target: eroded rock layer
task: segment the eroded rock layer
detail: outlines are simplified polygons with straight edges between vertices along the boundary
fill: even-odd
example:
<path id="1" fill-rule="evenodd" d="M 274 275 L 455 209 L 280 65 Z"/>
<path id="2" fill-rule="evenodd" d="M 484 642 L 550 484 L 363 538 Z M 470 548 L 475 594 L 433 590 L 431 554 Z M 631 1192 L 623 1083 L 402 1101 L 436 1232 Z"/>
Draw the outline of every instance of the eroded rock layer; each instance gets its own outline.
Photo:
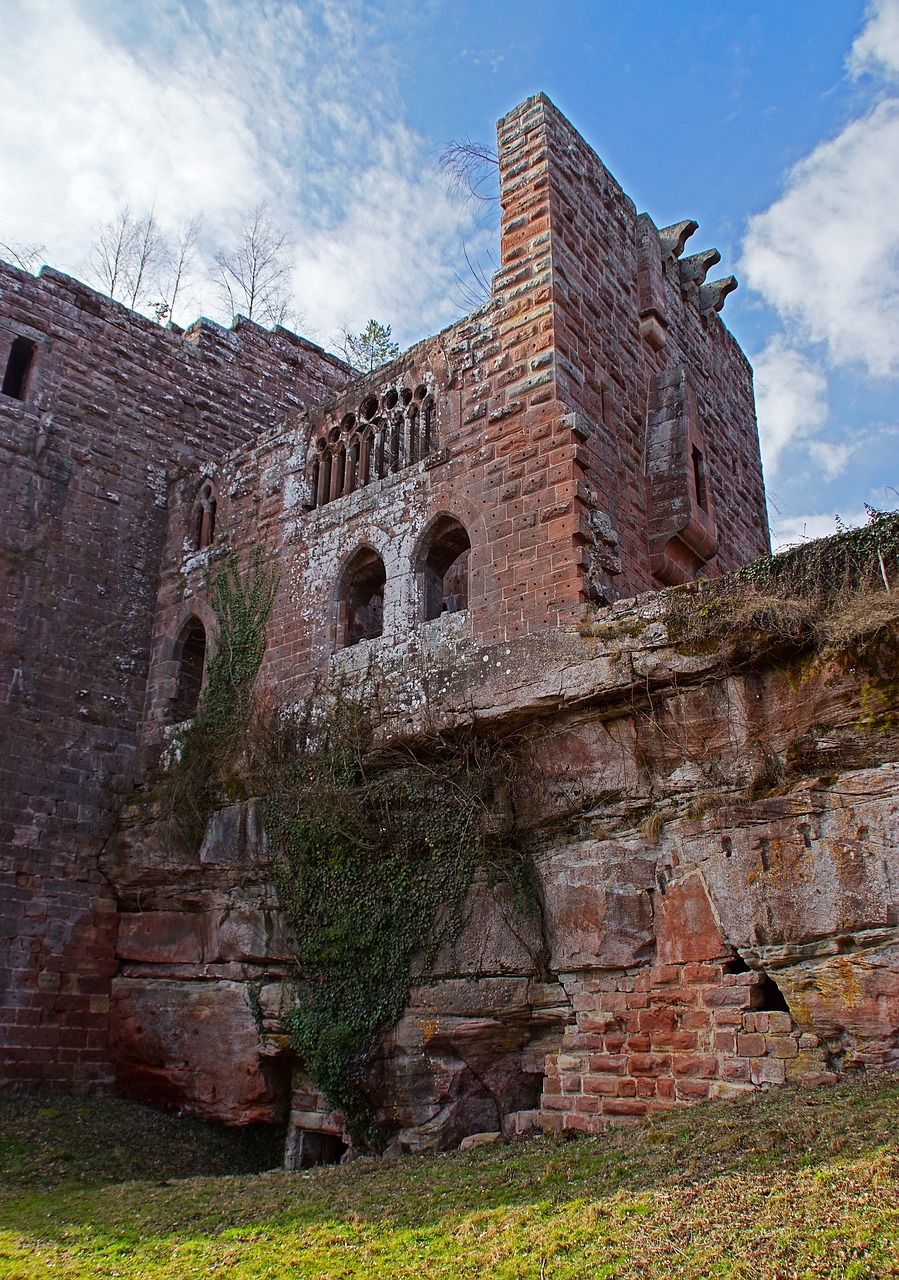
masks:
<path id="1" fill-rule="evenodd" d="M 473 1132 L 541 1128 L 591 1131 L 662 1108 L 793 1081 L 824 1084 L 845 1070 L 899 1066 L 899 767 L 897 759 L 897 642 L 889 626 L 856 646 L 828 653 L 736 654 L 710 641 L 701 654 L 671 642 L 663 595 L 614 606 L 581 628 L 481 651 L 448 629 L 446 644 L 430 651 L 428 692 L 410 655 L 370 642 L 386 736 L 412 738 L 422 726 L 472 718 L 486 729 L 526 728 L 535 784 L 515 803 L 539 873 L 541 911 L 521 919 L 505 894 L 478 880 L 468 897 L 462 931 L 412 987 L 403 1016 L 384 1038 L 370 1081 L 381 1118 L 401 1149 L 447 1148 Z M 120 902 L 119 972 L 112 985 L 113 1048 L 120 1085 L 129 1092 L 234 1124 L 292 1114 L 291 1158 L 296 1164 L 340 1154 L 347 1135 L 292 1055 L 281 1018 L 291 999 L 292 940 L 279 914 L 255 801 L 217 811 L 195 855 L 176 852 L 153 805 L 131 806 L 103 864 Z"/>

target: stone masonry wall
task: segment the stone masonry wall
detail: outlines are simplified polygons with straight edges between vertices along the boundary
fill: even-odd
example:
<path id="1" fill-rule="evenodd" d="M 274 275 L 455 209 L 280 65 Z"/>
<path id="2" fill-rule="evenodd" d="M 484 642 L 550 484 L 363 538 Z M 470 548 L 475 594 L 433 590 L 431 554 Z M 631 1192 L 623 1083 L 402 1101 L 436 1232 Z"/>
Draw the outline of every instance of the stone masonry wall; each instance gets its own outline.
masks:
<path id="1" fill-rule="evenodd" d="M 194 487 L 186 480 L 171 494 L 169 535 L 158 607 L 148 711 L 151 738 L 166 722 L 177 681 L 178 639 L 192 613 L 211 626 L 207 583 L 224 547 L 260 546 L 281 577 L 263 678 L 275 689 L 295 689 L 346 662 L 365 662 L 371 650 L 363 641 L 353 659 L 340 654 L 339 591 L 348 564 L 361 547 L 377 553 L 385 568 L 383 640 L 402 646 L 415 635 L 423 651 L 449 637 L 456 646 L 509 641 L 575 622 L 586 601 L 609 600 L 661 584 L 652 567 L 671 537 L 680 552 L 662 556 L 668 574 L 717 573 L 769 550 L 749 365 L 711 305 L 701 308 L 699 284 L 685 285 L 678 260 L 645 214 L 642 219 L 594 153 L 544 95 L 537 95 L 498 122 L 502 207 L 501 262 L 489 304 L 293 423 L 225 459 L 217 470 L 220 542 L 199 555 L 188 543 Z M 323 504 L 313 494 L 315 460 L 364 424 L 366 402 L 402 405 L 416 387 L 434 398 L 436 439 L 430 454 Z M 462 523 L 471 541 L 468 606 L 462 618 L 428 620 L 423 615 L 421 561 L 430 531 L 446 515 Z M 695 558 L 697 506 L 690 449 L 697 441 L 704 451 L 708 489 L 705 560 Z M 655 276 L 652 343 L 643 332 L 641 283 L 649 256 Z"/>
<path id="2" fill-rule="evenodd" d="M 0 394 L 0 563 L 2 567 L 0 693 L 3 721 L 0 737 L 0 935 L 3 943 L 0 988 L 4 1049 L 0 1080 L 76 1084 L 108 1078 L 108 982 L 115 969 L 116 902 L 96 865 L 118 798 L 131 791 L 171 478 L 209 462 L 329 392 L 343 380 L 342 365 L 299 338 L 246 323 L 230 332 L 203 320 L 183 334 L 162 328 L 46 267 L 39 277 L 0 265 L 0 371 L 17 336 L 32 339 L 37 350 L 23 400 Z"/>
<path id="3" fill-rule="evenodd" d="M 0 397 L 4 649 L 0 686 L 6 720 L 0 759 L 2 862 L 0 933 L 8 950 L 0 992 L 9 1045 L 1 1079 L 81 1084 L 106 1079 L 110 979 L 141 978 L 140 934 L 123 933 L 122 969 L 116 970 L 117 899 L 98 866 L 120 804 L 151 764 L 178 710 L 184 639 L 198 619 L 215 644 L 209 582 L 231 549 L 245 567 L 255 547 L 280 576 L 262 679 L 272 698 L 289 701 L 318 680 L 400 668 L 420 681 L 420 704 L 394 706 L 397 730 L 422 709 L 453 707 L 463 685 L 476 700 L 488 688 L 496 714 L 529 715 L 513 681 L 526 670 L 542 688 L 561 637 L 572 633 L 585 606 L 742 563 L 768 548 L 749 367 L 716 313 L 730 285 L 705 282 L 714 254 L 683 256 L 688 224 L 660 230 L 636 211 L 593 152 L 542 94 L 504 116 L 498 127 L 502 217 L 500 266 L 487 304 L 369 377 L 348 385 L 345 366 L 301 338 L 243 322 L 228 331 L 203 320 L 183 334 L 161 328 L 58 273 L 0 269 L 0 368 L 17 336 L 33 341 L 37 355 L 24 398 Z M 388 415 L 408 397 L 416 405 L 434 401 L 433 440 L 366 485 L 315 497 L 315 465 L 373 413 Z M 428 617 L 425 556 L 433 531 L 452 518 L 471 542 L 466 608 Z M 384 564 L 383 632 L 347 646 L 345 586 L 359 551 Z M 171 919 L 173 983 L 181 964 L 241 965 L 211 922 L 192 952 Z M 197 547 L 196 502 L 206 483 L 217 496 L 216 537 Z M 235 1007 L 242 1004 L 241 973 L 224 969 Z M 242 1102 L 267 1087 L 257 1063 Z M 458 682 L 478 661 L 488 684 Z"/>
<path id="4" fill-rule="evenodd" d="M 769 551 L 764 489 L 756 432 L 751 367 L 717 313 L 727 292 L 705 283 L 706 273 L 720 258 L 714 251 L 682 258 L 681 236 L 672 252 L 670 235 L 660 234 L 646 214 L 638 218 L 634 205 L 583 138 L 549 101 L 540 97 L 528 113 L 519 109 L 499 123 L 501 153 L 545 155 L 552 252 L 552 316 L 558 398 L 581 418 L 576 531 L 604 512 L 618 536 L 624 596 L 663 585 L 647 562 L 646 540 L 654 518 L 652 490 L 637 482 L 657 468 L 647 435 L 654 388 L 682 369 L 691 381 L 695 397 L 695 419 L 717 531 L 718 552 L 703 567 L 708 576 L 728 571 Z M 676 473 L 665 477 L 670 485 L 683 480 L 679 501 L 696 505 L 690 457 L 683 454 L 667 461 Z M 655 284 L 648 297 L 644 277 L 651 272 Z M 589 565 L 589 538 L 583 538 Z M 645 326 L 650 313 L 655 326 Z"/>

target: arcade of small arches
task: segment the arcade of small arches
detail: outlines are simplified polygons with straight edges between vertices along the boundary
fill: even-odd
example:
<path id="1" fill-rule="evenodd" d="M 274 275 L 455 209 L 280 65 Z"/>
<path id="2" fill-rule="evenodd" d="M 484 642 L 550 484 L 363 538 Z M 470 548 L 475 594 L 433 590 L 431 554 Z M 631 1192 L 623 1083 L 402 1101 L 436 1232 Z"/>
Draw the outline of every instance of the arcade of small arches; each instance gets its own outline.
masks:
<path id="1" fill-rule="evenodd" d="M 347 413 L 340 422 L 316 442 L 311 460 L 309 480 L 310 507 L 319 507 L 426 458 L 437 446 L 436 402 L 423 384 L 413 390 L 407 387 L 390 389 L 381 396 L 369 395 L 362 401 L 357 413 Z"/>

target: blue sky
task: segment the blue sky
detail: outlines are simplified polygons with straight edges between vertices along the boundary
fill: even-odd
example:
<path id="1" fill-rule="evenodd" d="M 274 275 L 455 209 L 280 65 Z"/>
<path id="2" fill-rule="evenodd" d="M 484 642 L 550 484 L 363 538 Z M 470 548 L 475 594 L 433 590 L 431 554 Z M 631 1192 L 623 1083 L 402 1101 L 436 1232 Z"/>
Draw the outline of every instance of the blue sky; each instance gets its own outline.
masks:
<path id="1" fill-rule="evenodd" d="M 152 206 L 167 231 L 200 213 L 206 250 L 229 243 L 242 212 L 264 197 L 293 236 L 293 282 L 306 333 L 328 346 L 342 325 L 358 330 L 372 314 L 391 325 L 404 346 L 454 320 L 463 309 L 454 273 L 466 274 L 463 249 L 487 263 L 495 234 L 440 184 L 434 165 L 444 143 L 465 136 L 493 142 L 495 119 L 537 89 L 547 92 L 589 140 L 631 196 L 662 225 L 691 216 L 700 222 L 696 247 L 714 244 L 742 283 L 723 314 L 755 364 L 763 445 L 775 532 L 785 541 L 833 530 L 835 513 L 848 522 L 864 518 L 864 504 L 899 506 L 899 411 L 899 0 L 779 0 L 660 3 L 407 0 L 0 0 L 0 22 L 11 47 L 0 68 L 0 241 L 39 242 L 50 263 L 87 279 L 92 228 L 127 201 L 136 211 Z M 186 306 L 222 318 L 218 300 L 198 272 Z"/>

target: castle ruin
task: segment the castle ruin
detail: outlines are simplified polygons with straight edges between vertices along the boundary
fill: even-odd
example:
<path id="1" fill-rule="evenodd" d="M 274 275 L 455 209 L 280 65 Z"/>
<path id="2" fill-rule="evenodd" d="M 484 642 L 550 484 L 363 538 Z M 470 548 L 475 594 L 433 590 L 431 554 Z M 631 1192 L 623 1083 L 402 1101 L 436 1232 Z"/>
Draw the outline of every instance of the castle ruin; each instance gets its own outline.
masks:
<path id="1" fill-rule="evenodd" d="M 297 1162 L 342 1141 L 341 1125 L 292 1060 L 277 1022 L 290 949 L 258 856 L 260 836 L 252 802 L 220 808 L 192 856 L 170 849 L 128 798 L 197 706 L 215 626 L 209 578 L 227 550 L 259 547 L 281 574 L 262 674 L 270 688 L 301 690 L 377 670 L 386 720 L 396 735 L 415 734 L 424 717 L 532 725 L 553 813 L 538 854 L 546 918 L 513 928 L 503 900 L 480 884 L 461 938 L 442 952 L 384 1045 L 382 1065 L 401 1147 L 445 1146 L 481 1129 L 594 1129 L 662 1107 L 793 1080 L 825 1081 L 847 1064 L 888 1065 L 899 1056 L 897 789 L 892 732 L 867 733 L 858 674 L 821 666 L 802 683 L 770 660 L 725 673 L 715 652 L 684 654 L 668 637 L 653 592 L 732 571 L 770 551 L 750 367 L 719 315 L 734 278 L 709 279 L 717 251 L 689 252 L 695 221 L 659 228 L 635 207 L 587 144 L 542 94 L 498 122 L 502 255 L 489 302 L 364 378 L 305 339 L 239 319 L 229 331 L 203 319 L 186 331 L 160 327 L 60 273 L 0 267 L 0 427 L 3 448 L 2 885 L 4 1084 L 111 1087 L 233 1124 L 289 1116 Z M 745 799 L 761 757 L 806 737 L 811 742 L 792 789 Z M 717 770 L 716 813 L 702 807 L 711 759 Z M 842 763 L 823 768 L 828 742 Z"/>

